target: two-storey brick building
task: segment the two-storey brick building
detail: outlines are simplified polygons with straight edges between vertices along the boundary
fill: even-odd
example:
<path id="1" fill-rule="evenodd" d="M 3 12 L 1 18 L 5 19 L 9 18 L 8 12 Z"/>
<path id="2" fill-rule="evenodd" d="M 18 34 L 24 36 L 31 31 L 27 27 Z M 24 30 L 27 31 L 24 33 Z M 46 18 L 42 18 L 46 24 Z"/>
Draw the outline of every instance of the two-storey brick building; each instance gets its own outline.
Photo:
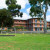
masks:
<path id="1" fill-rule="evenodd" d="M 47 28 L 50 28 L 50 21 L 47 21 Z"/>
<path id="2" fill-rule="evenodd" d="M 26 23 L 27 25 L 26 21 L 27 22 L 26 20 L 14 19 L 14 25 L 12 26 L 22 26 L 26 27 Z"/>
<path id="3" fill-rule="evenodd" d="M 31 19 L 33 18 L 26 20 L 28 21 L 27 26 L 28 24 L 27 28 L 28 26 L 29 30 L 36 31 L 43 31 L 44 23 L 43 19 L 37 18 L 35 18 Z"/>
<path id="4" fill-rule="evenodd" d="M 43 31 L 44 27 L 44 22 L 43 18 L 39 19 L 41 18 L 31 18 L 27 20 L 15 19 L 14 20 L 14 25 L 12 26 L 21 26 L 25 27 L 30 31 Z M 50 27 L 50 22 L 47 22 L 47 27 Z"/>

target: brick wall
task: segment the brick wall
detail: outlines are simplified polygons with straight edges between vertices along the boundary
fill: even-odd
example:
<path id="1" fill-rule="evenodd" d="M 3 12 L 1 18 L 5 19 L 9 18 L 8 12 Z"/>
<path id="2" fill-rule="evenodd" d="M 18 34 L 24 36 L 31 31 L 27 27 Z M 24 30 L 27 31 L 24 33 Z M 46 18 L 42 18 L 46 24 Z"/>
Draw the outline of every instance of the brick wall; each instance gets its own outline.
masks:
<path id="1" fill-rule="evenodd" d="M 42 18 L 40 23 L 40 18 L 32 18 L 34 19 L 22 20 L 14 20 L 14 25 L 12 26 L 21 26 L 25 27 L 29 30 L 32 31 L 36 31 L 36 27 L 38 32 L 39 29 L 39 31 L 43 31 L 44 25 L 44 20 Z M 47 22 L 47 27 L 50 27 L 50 22 Z M 34 21 L 37 20 L 37 22 Z M 36 25 L 38 26 L 35 26 Z"/>

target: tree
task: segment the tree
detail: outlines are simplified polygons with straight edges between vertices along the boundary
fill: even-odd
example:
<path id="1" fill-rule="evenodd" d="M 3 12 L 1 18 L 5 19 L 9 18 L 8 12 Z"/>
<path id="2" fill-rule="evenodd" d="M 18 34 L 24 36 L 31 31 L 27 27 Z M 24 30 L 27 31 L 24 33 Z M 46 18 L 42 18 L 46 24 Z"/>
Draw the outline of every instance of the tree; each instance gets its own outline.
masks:
<path id="1" fill-rule="evenodd" d="M 6 0 L 6 5 L 9 7 L 7 9 L 3 8 L 5 9 L 0 9 L 0 27 L 7 27 L 5 26 L 9 27 L 13 25 L 13 17 L 17 15 L 21 17 L 22 17 L 23 13 L 21 11 L 20 13 L 21 6 L 17 4 L 15 3 L 17 3 L 16 0 Z"/>
<path id="2" fill-rule="evenodd" d="M 13 19 L 11 15 L 8 11 L 7 9 L 0 9 L 0 27 L 9 27 L 13 25 Z"/>
<path id="3" fill-rule="evenodd" d="M 17 1 L 15 0 L 6 0 L 6 4 L 8 7 L 9 12 L 11 12 L 11 16 L 16 16 L 17 15 L 21 17 L 22 17 L 23 13 L 21 11 L 20 13 L 21 6 L 17 4 Z"/>
<path id="4" fill-rule="evenodd" d="M 0 9 L 0 25 L 1 23 L 0 27 L 1 25 L 3 28 L 3 24 L 7 16 L 7 10 L 5 9 Z"/>
<path id="5" fill-rule="evenodd" d="M 50 7 L 50 0 L 29 0 L 30 6 L 31 4 L 30 14 L 33 18 L 34 14 L 35 16 L 39 16 L 39 17 L 43 15 L 44 15 L 44 33 L 47 33 L 47 24 L 46 19 L 46 15 L 48 8 L 49 5 Z"/>
<path id="6" fill-rule="evenodd" d="M 12 27 L 14 22 L 13 18 L 11 17 L 7 17 L 6 21 L 4 23 L 4 27 Z"/>

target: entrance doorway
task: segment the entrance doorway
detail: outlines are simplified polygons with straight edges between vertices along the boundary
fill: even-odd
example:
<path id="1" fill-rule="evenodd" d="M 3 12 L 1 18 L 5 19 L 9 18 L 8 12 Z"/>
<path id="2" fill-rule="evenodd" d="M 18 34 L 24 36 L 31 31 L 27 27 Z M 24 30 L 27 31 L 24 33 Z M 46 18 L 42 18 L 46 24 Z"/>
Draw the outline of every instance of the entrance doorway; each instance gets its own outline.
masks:
<path id="1" fill-rule="evenodd" d="M 35 28 L 35 31 L 37 31 L 37 28 Z"/>

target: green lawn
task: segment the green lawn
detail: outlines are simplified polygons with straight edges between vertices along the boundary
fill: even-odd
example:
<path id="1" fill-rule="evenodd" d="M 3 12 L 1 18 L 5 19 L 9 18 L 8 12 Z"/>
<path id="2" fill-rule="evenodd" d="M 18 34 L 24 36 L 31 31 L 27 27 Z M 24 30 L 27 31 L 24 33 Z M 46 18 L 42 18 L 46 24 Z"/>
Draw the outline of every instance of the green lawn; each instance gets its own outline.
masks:
<path id="1" fill-rule="evenodd" d="M 0 37 L 0 50 L 50 50 L 50 34 L 16 34 L 16 36 L 3 36 L 5 37 L 1 36 Z"/>

